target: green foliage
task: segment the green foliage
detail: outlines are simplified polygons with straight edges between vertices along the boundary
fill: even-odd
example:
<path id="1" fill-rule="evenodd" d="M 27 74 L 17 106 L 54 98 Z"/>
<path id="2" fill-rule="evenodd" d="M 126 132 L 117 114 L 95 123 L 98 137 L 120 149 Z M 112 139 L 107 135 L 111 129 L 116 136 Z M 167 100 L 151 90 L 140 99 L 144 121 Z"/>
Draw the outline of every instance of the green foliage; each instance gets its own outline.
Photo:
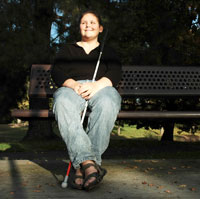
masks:
<path id="1" fill-rule="evenodd" d="M 1 44 L 0 52 L 1 56 L 0 57 L 0 89 L 1 93 L 0 98 L 1 107 L 0 114 L 0 122 L 5 122 L 9 119 L 8 110 L 16 106 L 18 101 L 21 99 L 25 92 L 25 85 L 27 78 L 27 67 L 25 59 L 26 59 L 25 54 L 26 49 L 25 48 L 25 44 L 24 39 L 29 35 L 26 29 L 22 30 L 21 23 L 25 24 L 28 22 L 24 20 L 28 17 L 20 18 L 19 12 L 16 12 L 16 8 L 21 10 L 19 6 L 13 1 L 13 4 L 5 3 L 1 5 L 0 10 L 0 22 L 1 26 L 0 37 L 0 46 Z"/>
<path id="2" fill-rule="evenodd" d="M 34 63 L 49 63 L 49 50 L 50 52 L 49 40 L 50 40 L 47 34 L 43 34 L 48 31 L 50 35 L 50 27 L 49 30 L 47 25 L 44 32 L 37 30 L 38 25 L 37 21 L 41 21 L 42 17 L 37 15 L 42 13 L 42 9 L 41 4 L 37 4 L 37 8 L 34 1 L 12 1 L 2 1 L 0 8 L 0 23 L 1 27 L 0 36 L 0 55 L 1 53 L 0 62 L 0 93 L 1 91 L 0 100 L 1 105 L 0 116 L 0 123 L 7 122 L 11 120 L 9 110 L 13 108 L 16 108 L 18 103 L 23 100 L 24 97 L 26 97 L 28 76 L 30 72 L 30 66 Z M 47 13 L 43 13 L 48 19 L 49 15 Z M 44 5 L 48 6 L 50 1 Z M 47 24 L 47 21 L 44 21 L 45 25 Z"/>

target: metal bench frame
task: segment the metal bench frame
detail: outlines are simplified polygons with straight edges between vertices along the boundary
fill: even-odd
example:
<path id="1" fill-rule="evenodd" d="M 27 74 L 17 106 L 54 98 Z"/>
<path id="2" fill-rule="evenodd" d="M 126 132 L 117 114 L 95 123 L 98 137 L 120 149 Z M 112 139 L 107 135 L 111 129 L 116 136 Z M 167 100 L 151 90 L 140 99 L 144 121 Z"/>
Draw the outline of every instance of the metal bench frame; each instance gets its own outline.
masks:
<path id="1" fill-rule="evenodd" d="M 122 78 L 118 88 L 119 92 L 122 97 L 163 97 L 167 98 L 188 97 L 195 97 L 200 98 L 200 67 L 192 66 L 188 67 L 184 66 L 179 67 L 173 66 L 122 66 Z M 50 76 L 52 65 L 36 64 L 32 65 L 30 80 L 29 97 L 34 98 L 52 98 L 55 91 L 56 87 Z M 176 119 L 200 118 L 200 111 L 131 111 L 122 111 L 118 115 L 119 119 L 157 119 L 178 118 Z M 31 118 L 54 118 L 54 115 L 51 110 L 44 109 L 26 110 L 22 110 L 16 109 L 11 112 L 12 117 L 20 118 L 24 120 L 28 120 Z"/>

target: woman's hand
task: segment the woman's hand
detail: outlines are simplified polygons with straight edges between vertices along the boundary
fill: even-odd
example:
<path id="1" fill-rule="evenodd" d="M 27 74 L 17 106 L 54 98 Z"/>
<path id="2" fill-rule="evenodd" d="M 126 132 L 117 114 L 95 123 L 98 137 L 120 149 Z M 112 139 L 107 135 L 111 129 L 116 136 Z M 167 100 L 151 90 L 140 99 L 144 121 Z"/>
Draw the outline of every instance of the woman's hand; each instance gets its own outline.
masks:
<path id="1" fill-rule="evenodd" d="M 98 91 L 107 86 L 112 86 L 112 82 L 107 78 L 105 77 L 103 77 L 97 81 L 93 82 L 89 82 L 83 83 L 79 89 L 79 95 L 85 99 L 88 100 L 94 96 Z"/>
<path id="2" fill-rule="evenodd" d="M 93 96 L 101 89 L 98 84 L 97 82 L 88 82 L 81 84 L 81 85 L 78 90 L 78 94 L 83 98 L 87 100 L 88 100 Z"/>
<path id="3" fill-rule="evenodd" d="M 112 86 L 112 83 L 108 78 L 104 77 L 103 77 L 99 80 L 94 82 L 78 83 L 80 82 L 73 80 L 75 79 L 68 79 L 63 83 L 63 87 L 64 86 L 68 87 L 72 89 L 79 95 L 83 98 L 87 100 L 88 100 L 95 95 L 98 91 L 107 86 Z"/>
<path id="4" fill-rule="evenodd" d="M 72 84 L 72 89 L 79 95 L 80 95 L 79 92 L 80 94 L 79 89 L 81 88 L 82 84 L 76 81 L 77 82 L 74 82 L 73 86 Z"/>
<path id="5" fill-rule="evenodd" d="M 73 79 L 67 79 L 63 84 L 63 86 L 73 89 L 79 96 L 79 90 L 82 84 L 78 82 Z"/>

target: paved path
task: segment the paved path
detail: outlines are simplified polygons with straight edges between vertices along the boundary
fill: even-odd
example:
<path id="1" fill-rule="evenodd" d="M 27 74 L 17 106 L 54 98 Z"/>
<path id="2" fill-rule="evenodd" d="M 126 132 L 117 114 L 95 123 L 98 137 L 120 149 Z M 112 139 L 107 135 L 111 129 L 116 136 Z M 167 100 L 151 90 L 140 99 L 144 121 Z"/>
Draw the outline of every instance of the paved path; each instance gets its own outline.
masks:
<path id="1" fill-rule="evenodd" d="M 63 174 L 65 173 L 67 161 L 65 160 L 0 160 L 0 199 L 36 199 L 34 198 L 56 199 L 65 198 L 69 199 L 73 198 L 90 199 L 137 199 L 144 198 L 148 199 L 169 198 L 175 199 L 178 198 L 182 199 L 186 198 L 195 199 L 200 198 L 200 160 L 136 160 L 132 159 L 126 160 L 114 160 L 108 159 L 103 161 L 103 166 L 107 169 L 108 173 L 105 177 L 103 182 L 96 189 L 89 192 L 76 190 L 69 188 L 63 189 L 59 186 L 63 179 Z"/>

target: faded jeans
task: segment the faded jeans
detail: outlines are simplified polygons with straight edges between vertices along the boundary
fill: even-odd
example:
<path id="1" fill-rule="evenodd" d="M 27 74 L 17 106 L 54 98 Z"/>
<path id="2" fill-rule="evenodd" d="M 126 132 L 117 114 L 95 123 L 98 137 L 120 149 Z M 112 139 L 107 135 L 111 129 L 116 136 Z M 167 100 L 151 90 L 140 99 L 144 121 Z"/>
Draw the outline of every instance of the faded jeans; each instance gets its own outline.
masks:
<path id="1" fill-rule="evenodd" d="M 101 156 L 105 151 L 109 144 L 110 138 L 110 134 L 114 126 L 114 124 L 121 106 L 121 97 L 117 91 L 114 87 L 108 86 L 98 91 L 88 102 L 88 107 L 91 111 L 91 112 L 88 118 L 88 123 L 86 131 L 84 129 L 81 123 L 81 114 L 84 109 L 86 101 L 73 90 L 66 87 L 62 87 L 57 90 L 54 94 L 54 100 L 53 111 L 57 120 L 60 133 L 63 139 L 66 144 L 70 159 L 74 168 L 76 169 L 80 168 L 81 163 L 87 160 L 92 160 L 101 166 Z"/>

